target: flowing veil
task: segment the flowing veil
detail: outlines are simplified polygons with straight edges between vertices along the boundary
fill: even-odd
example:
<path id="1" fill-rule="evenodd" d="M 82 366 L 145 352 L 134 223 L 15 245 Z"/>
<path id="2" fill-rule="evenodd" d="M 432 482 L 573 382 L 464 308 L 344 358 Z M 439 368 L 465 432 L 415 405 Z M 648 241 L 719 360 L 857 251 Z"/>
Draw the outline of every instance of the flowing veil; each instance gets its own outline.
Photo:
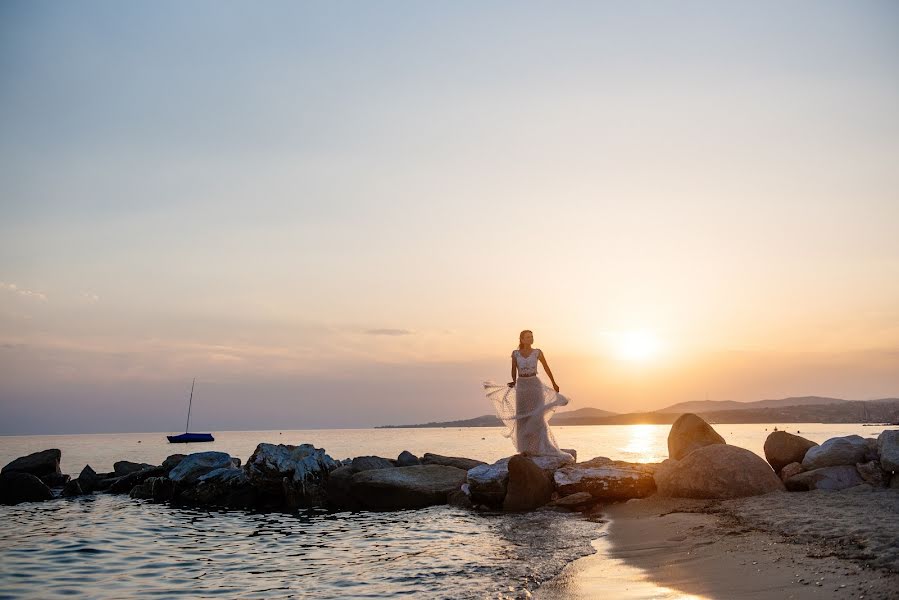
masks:
<path id="1" fill-rule="evenodd" d="M 548 422 L 558 407 L 567 405 L 570 401 L 568 397 L 561 394 L 536 377 L 532 382 L 526 382 L 529 387 L 526 401 L 518 397 L 518 390 L 503 383 L 497 383 L 491 380 L 484 381 L 483 386 L 488 397 L 492 401 L 497 416 L 507 428 L 503 435 L 512 439 L 518 452 L 525 452 L 533 454 L 557 454 L 561 452 L 549 427 Z"/>

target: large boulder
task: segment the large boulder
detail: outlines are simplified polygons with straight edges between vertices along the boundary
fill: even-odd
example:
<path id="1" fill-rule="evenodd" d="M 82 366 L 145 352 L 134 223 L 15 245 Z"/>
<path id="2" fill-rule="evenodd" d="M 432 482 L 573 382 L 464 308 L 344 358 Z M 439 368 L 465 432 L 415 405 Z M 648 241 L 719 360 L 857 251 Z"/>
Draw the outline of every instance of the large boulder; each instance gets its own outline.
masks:
<path id="1" fill-rule="evenodd" d="M 170 500 L 174 497 L 174 482 L 163 476 L 155 476 L 148 478 L 131 490 L 129 494 L 131 498 L 142 499 L 147 499 L 159 502 Z"/>
<path id="2" fill-rule="evenodd" d="M 865 483 L 855 466 L 849 465 L 838 465 L 836 466 L 824 467 L 804 472 L 793 476 L 785 481 L 787 489 L 791 491 L 804 491 L 816 489 L 835 491 L 849 488 L 860 484 Z"/>
<path id="3" fill-rule="evenodd" d="M 471 500 L 475 504 L 482 504 L 493 507 L 498 507 L 502 505 L 506 494 L 508 481 L 508 463 L 511 457 L 507 457 L 490 464 L 482 464 L 468 470 L 467 482 L 469 486 Z M 549 475 L 565 465 L 574 464 L 573 458 L 563 455 L 548 455 L 546 456 L 527 456 L 531 461 Z"/>
<path id="4" fill-rule="evenodd" d="M 679 460 L 698 448 L 716 444 L 726 444 L 725 440 L 705 421 L 700 417 L 691 413 L 684 413 L 672 425 L 668 438 L 669 458 Z"/>
<path id="5" fill-rule="evenodd" d="M 507 489 L 503 504 L 503 511 L 515 511 L 532 510 L 544 505 L 551 500 L 553 489 L 553 483 L 551 475 L 538 466 L 529 458 L 520 454 L 511 456 L 507 464 L 508 476 Z"/>
<path id="6" fill-rule="evenodd" d="M 244 470 L 232 467 L 224 467 L 209 472 L 198 479 L 197 485 L 187 490 L 180 495 L 181 500 L 195 504 L 221 506 L 233 508 L 248 508 L 254 506 L 256 501 L 256 490 L 252 485 L 249 477 Z"/>
<path id="7" fill-rule="evenodd" d="M 122 460 L 114 463 L 114 472 L 118 475 L 123 476 L 155 466 L 145 463 L 137 463 L 135 462 Z"/>
<path id="8" fill-rule="evenodd" d="M 764 444 L 764 450 L 765 458 L 776 472 L 780 472 L 785 466 L 791 463 L 801 463 L 808 449 L 819 444 L 800 436 L 783 431 L 775 431 L 768 435 Z"/>
<path id="9" fill-rule="evenodd" d="M 425 453 L 421 459 L 421 463 L 426 465 L 431 464 L 456 467 L 467 471 L 478 466 L 487 464 L 485 462 L 473 459 L 460 457 L 450 457 L 429 453 Z"/>
<path id="10" fill-rule="evenodd" d="M 350 493 L 363 509 L 380 511 L 413 508 L 420 508 L 433 505 L 446 504 L 449 494 L 460 489 L 466 478 L 466 471 L 453 467 L 438 465 L 422 465 L 384 469 L 373 469 L 353 474 L 350 484 Z"/>
<path id="11" fill-rule="evenodd" d="M 877 437 L 880 461 L 882 468 L 887 471 L 895 472 L 899 471 L 899 430 L 885 430 Z"/>
<path id="12" fill-rule="evenodd" d="M 351 465 L 356 472 L 376 469 L 395 468 L 396 466 L 393 462 L 388 459 L 376 456 L 361 456 L 353 458 Z"/>
<path id="13" fill-rule="evenodd" d="M 890 474 L 882 469 L 880 462 L 876 460 L 872 460 L 864 463 L 857 463 L 856 468 L 862 479 L 874 487 L 888 487 L 889 483 Z"/>
<path id="14" fill-rule="evenodd" d="M 793 476 L 803 472 L 804 470 L 800 462 L 794 462 L 785 466 L 780 470 L 779 475 L 782 481 L 785 481 Z"/>
<path id="15" fill-rule="evenodd" d="M 49 449 L 37 452 L 15 459 L 3 467 L 0 473 L 14 472 L 27 473 L 39 478 L 61 474 L 60 467 L 61 451 L 58 449 Z"/>
<path id="16" fill-rule="evenodd" d="M 420 465 L 421 463 L 420 459 L 409 451 L 403 450 L 399 455 L 396 461 L 396 465 L 401 467 L 406 466 L 411 466 Z"/>
<path id="17" fill-rule="evenodd" d="M 50 500 L 53 496 L 49 487 L 33 474 L 19 471 L 7 471 L 0 474 L 0 504 L 11 505 L 26 502 Z"/>
<path id="18" fill-rule="evenodd" d="M 330 472 L 325 484 L 326 496 L 327 503 L 333 508 L 347 510 L 357 510 L 361 509 L 361 505 L 352 495 L 351 491 L 352 477 L 356 473 L 351 464 L 338 467 Z"/>
<path id="19" fill-rule="evenodd" d="M 89 494 L 100 488 L 100 478 L 90 465 L 86 465 L 76 479 L 80 488 L 84 494 Z"/>
<path id="20" fill-rule="evenodd" d="M 566 496 L 587 491 L 595 500 L 614 501 L 646 497 L 656 492 L 656 485 L 653 475 L 657 466 L 656 464 L 632 463 L 612 460 L 605 457 L 598 457 L 589 461 L 560 468 L 554 474 L 555 486 L 560 495 Z"/>
<path id="21" fill-rule="evenodd" d="M 661 463 L 654 476 L 659 495 L 664 496 L 708 499 L 741 497 L 758 495 L 784 490 L 784 485 L 765 460 L 748 450 L 736 446 L 715 444 L 698 448 L 679 461 L 669 459 Z"/>
<path id="22" fill-rule="evenodd" d="M 325 484 L 330 472 L 340 465 L 322 450 L 310 444 L 292 445 L 260 443 L 247 462 L 246 470 L 252 484 L 257 489 L 257 503 L 266 508 L 284 508 L 293 509 L 298 507 L 319 505 L 325 502 Z"/>
<path id="23" fill-rule="evenodd" d="M 77 479 L 72 479 L 66 483 L 62 491 L 61 496 L 64 497 L 75 497 L 83 495 L 84 493 Z"/>
<path id="24" fill-rule="evenodd" d="M 804 469 L 808 471 L 831 466 L 849 465 L 854 467 L 855 463 L 864 462 L 867 451 L 867 444 L 865 438 L 857 435 L 837 437 L 828 439 L 820 445 L 809 448 L 801 462 Z"/>
<path id="25" fill-rule="evenodd" d="M 225 468 L 232 468 L 231 457 L 227 453 L 215 451 L 207 451 L 205 452 L 193 453 L 183 458 L 178 465 L 168 472 L 168 478 L 175 483 L 177 488 L 185 488 L 193 484 L 203 475 L 216 469 Z"/>

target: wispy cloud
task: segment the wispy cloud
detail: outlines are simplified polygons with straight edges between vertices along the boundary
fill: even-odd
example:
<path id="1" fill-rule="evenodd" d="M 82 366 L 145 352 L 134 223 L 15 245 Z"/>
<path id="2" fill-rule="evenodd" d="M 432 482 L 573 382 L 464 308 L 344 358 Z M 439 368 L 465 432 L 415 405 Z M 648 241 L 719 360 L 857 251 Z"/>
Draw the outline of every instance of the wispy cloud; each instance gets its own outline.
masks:
<path id="1" fill-rule="evenodd" d="M 14 283 L 8 283 L 0 281 L 0 288 L 24 297 L 32 298 L 41 301 L 47 301 L 47 296 L 43 293 L 20 287 Z"/>
<path id="2" fill-rule="evenodd" d="M 405 329 L 389 328 L 375 328 L 365 330 L 365 334 L 369 335 L 388 336 L 398 336 L 413 335 L 414 331 Z"/>

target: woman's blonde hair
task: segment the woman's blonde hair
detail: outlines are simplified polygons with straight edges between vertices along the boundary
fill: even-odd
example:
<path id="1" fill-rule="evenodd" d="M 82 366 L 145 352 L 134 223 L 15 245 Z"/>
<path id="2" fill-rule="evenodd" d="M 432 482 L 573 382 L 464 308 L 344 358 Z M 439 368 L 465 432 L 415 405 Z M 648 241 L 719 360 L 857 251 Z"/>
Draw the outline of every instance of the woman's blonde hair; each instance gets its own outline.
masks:
<path id="1" fill-rule="evenodd" d="M 524 344 L 520 341 L 524 335 L 524 334 L 529 333 L 533 334 L 534 333 L 530 330 L 522 330 L 519 335 L 519 350 L 523 349 Z"/>

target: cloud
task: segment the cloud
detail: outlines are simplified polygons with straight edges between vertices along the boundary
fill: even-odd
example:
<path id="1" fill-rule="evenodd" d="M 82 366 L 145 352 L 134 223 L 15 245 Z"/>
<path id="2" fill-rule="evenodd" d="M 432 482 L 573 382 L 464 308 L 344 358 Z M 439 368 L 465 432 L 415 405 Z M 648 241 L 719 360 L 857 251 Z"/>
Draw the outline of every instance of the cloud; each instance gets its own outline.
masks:
<path id="1" fill-rule="evenodd" d="M 36 299 L 40 301 L 46 301 L 47 299 L 46 295 L 42 293 L 20 287 L 13 283 L 8 283 L 0 281 L 0 289 L 4 289 L 11 292 L 19 295 L 25 297 Z"/>
<path id="2" fill-rule="evenodd" d="M 89 303 L 92 304 L 99 302 L 100 298 L 97 294 L 90 292 L 85 291 L 81 293 L 82 300 L 83 299 Z"/>
<path id="3" fill-rule="evenodd" d="M 368 335 L 389 336 L 398 336 L 413 335 L 414 331 L 405 329 L 387 328 L 376 328 L 374 329 L 369 329 L 364 332 Z"/>

